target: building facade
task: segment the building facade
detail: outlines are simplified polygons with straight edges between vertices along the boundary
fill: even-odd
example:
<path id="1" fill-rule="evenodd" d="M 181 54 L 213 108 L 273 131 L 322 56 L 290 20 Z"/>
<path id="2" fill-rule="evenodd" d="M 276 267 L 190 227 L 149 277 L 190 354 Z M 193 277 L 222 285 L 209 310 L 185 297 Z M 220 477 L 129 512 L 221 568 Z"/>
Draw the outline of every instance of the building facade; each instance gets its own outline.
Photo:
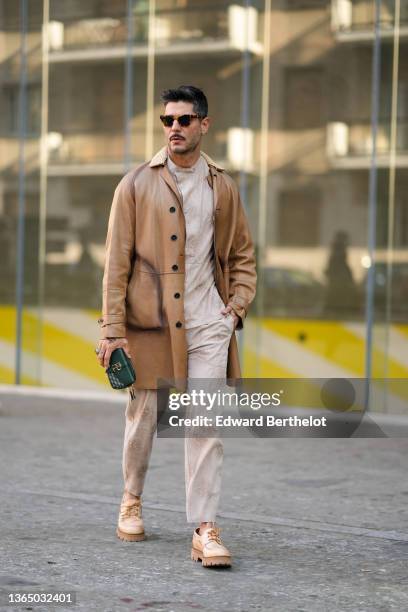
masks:
<path id="1" fill-rule="evenodd" d="M 162 89 L 191 83 L 205 90 L 212 125 L 202 148 L 227 169 L 238 183 L 256 242 L 259 278 L 257 297 L 239 340 L 244 374 L 253 377 L 367 378 L 373 386 L 378 378 L 408 378 L 408 58 L 408 0 L 269 0 L 240 2 L 187 0 L 0 0 L 0 232 L 4 255 L 0 261 L 0 306 L 2 310 L 0 382 L 108 390 L 107 380 L 92 351 L 97 341 L 107 220 L 114 189 L 126 170 L 150 158 L 164 143 L 160 120 Z M 398 412 L 398 400 L 389 390 L 369 406 L 374 410 Z"/>

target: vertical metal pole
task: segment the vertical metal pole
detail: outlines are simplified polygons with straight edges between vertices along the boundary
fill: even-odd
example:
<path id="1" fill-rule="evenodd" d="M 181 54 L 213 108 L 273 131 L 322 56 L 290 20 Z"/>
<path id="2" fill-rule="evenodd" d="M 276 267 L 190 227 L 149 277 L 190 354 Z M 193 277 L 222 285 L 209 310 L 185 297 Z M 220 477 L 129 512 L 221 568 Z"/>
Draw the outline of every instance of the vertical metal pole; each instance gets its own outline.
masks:
<path id="1" fill-rule="evenodd" d="M 244 0 L 244 6 L 246 10 L 246 25 L 244 49 L 242 55 L 243 69 L 242 76 L 241 99 L 242 97 L 241 114 L 241 118 L 240 122 L 245 134 L 249 126 L 249 103 L 250 81 L 250 55 L 248 47 L 249 43 L 249 23 L 248 12 L 251 5 L 251 0 Z M 240 170 L 240 191 L 242 200 L 245 206 L 247 199 L 247 169 L 245 168 Z M 249 146 L 245 138 L 244 140 L 244 147 Z"/>
<path id="2" fill-rule="evenodd" d="M 125 116 L 124 127 L 124 141 L 125 145 L 124 149 L 124 163 L 126 172 L 129 170 L 132 164 L 132 145 L 131 122 L 133 115 L 133 65 L 132 48 L 134 36 L 133 0 L 128 0 L 127 5 L 127 50 L 125 62 L 125 98 L 124 103 L 125 107 L 124 112 Z"/>
<path id="3" fill-rule="evenodd" d="M 368 411 L 370 403 L 370 384 L 372 373 L 372 340 L 374 317 L 375 260 L 376 234 L 377 206 L 377 138 L 379 107 L 380 83 L 380 22 L 381 0 L 375 0 L 375 15 L 372 72 L 372 81 L 371 96 L 372 104 L 371 115 L 372 137 L 372 147 L 369 180 L 368 225 L 368 250 L 371 264 L 368 270 L 365 312 L 366 320 L 365 383 L 365 395 L 364 410 Z"/>
<path id="4" fill-rule="evenodd" d="M 16 274 L 16 342 L 15 365 L 15 384 L 21 384 L 22 327 L 22 320 L 24 301 L 24 269 L 25 247 L 25 146 L 27 114 L 27 41 L 26 37 L 27 33 L 27 0 L 20 0 L 20 73 L 18 107 L 19 162 L 18 165 L 18 212 L 17 235 Z"/>
<path id="5" fill-rule="evenodd" d="M 251 0 L 245 0 L 244 5 L 246 12 L 246 25 L 244 49 L 242 55 L 243 66 L 241 96 L 242 100 L 240 125 L 244 131 L 244 145 L 246 149 L 244 160 L 248 160 L 248 143 L 246 137 L 249 126 L 249 113 L 250 73 L 250 64 L 249 41 L 249 8 L 251 5 Z M 247 209 L 248 185 L 247 168 L 240 169 L 240 194 L 245 209 Z M 238 334 L 238 346 L 241 357 L 242 369 L 244 369 L 244 357 L 242 349 L 243 346 L 245 327 L 242 333 Z"/>
<path id="6" fill-rule="evenodd" d="M 40 197 L 39 220 L 39 245 L 38 266 L 39 270 L 38 293 L 38 344 L 37 377 L 40 385 L 42 383 L 43 332 L 44 318 L 44 300 L 45 278 L 46 248 L 47 183 L 48 149 L 47 137 L 48 131 L 48 108 L 49 86 L 49 64 L 48 60 L 49 48 L 49 0 L 43 0 L 42 50 L 42 88 L 41 111 L 40 167 Z"/>
<path id="7" fill-rule="evenodd" d="M 262 84 L 261 119 L 260 162 L 260 186 L 258 223 L 257 236 L 258 258 L 258 276 L 257 305 L 256 346 L 261 348 L 262 338 L 262 333 L 261 324 L 264 312 L 264 259 L 266 244 L 267 198 L 268 172 L 268 145 L 269 111 L 270 69 L 270 54 L 271 34 L 270 30 L 271 12 L 271 0 L 265 0 L 264 28 L 263 41 L 264 48 L 263 55 Z M 258 378 L 260 375 L 260 355 L 256 361 L 256 371 Z"/>
<path id="8" fill-rule="evenodd" d="M 155 38 L 156 34 L 155 13 L 155 0 L 150 0 L 149 5 L 148 43 L 147 74 L 146 119 L 146 138 L 145 157 L 147 161 L 152 157 L 154 144 L 153 132 L 154 126 L 154 90 L 155 68 Z"/>
<path id="9" fill-rule="evenodd" d="M 394 241 L 395 219 L 395 193 L 396 171 L 396 144 L 398 121 L 398 83 L 399 61 L 399 36 L 400 14 L 400 0 L 395 0 L 395 6 L 393 48 L 392 85 L 391 110 L 390 133 L 389 179 L 388 192 L 388 221 L 387 244 L 387 263 L 386 286 L 385 338 L 384 355 L 385 361 L 384 374 L 385 382 L 384 387 L 385 395 L 384 399 L 386 408 L 387 392 L 387 384 L 389 372 L 389 357 L 390 329 L 392 322 L 392 288 Z"/>

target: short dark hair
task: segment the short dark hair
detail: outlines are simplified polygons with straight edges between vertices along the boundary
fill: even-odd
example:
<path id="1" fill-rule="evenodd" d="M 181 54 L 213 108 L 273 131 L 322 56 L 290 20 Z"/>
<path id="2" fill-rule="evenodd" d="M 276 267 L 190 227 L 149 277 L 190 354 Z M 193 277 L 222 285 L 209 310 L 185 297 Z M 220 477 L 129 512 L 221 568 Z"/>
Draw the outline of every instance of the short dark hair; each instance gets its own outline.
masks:
<path id="1" fill-rule="evenodd" d="M 161 100 L 165 106 L 169 102 L 185 101 L 193 103 L 193 112 L 201 117 L 206 117 L 208 114 L 208 102 L 206 97 L 202 90 L 191 85 L 182 85 L 174 89 L 168 89 L 161 92 Z"/>

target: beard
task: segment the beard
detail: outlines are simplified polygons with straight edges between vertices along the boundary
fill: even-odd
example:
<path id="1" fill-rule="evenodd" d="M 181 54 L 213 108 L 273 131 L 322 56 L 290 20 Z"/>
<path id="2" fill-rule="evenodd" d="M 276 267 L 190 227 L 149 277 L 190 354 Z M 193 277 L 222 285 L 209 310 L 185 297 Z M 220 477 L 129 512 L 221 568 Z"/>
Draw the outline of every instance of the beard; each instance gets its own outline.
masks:
<path id="1" fill-rule="evenodd" d="M 200 141 L 187 143 L 185 139 L 181 139 L 180 141 L 176 141 L 170 140 L 169 143 L 170 149 L 175 153 L 180 154 L 178 155 L 186 154 L 190 153 L 196 149 Z"/>

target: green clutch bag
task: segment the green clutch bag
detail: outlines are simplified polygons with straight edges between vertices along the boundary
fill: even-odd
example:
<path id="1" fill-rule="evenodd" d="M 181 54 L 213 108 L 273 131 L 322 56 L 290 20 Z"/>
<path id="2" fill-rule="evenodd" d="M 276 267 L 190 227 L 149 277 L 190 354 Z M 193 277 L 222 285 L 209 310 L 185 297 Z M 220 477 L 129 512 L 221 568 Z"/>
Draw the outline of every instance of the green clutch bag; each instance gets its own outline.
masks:
<path id="1" fill-rule="evenodd" d="M 133 384 L 136 380 L 136 376 L 134 368 L 130 358 L 126 354 L 123 348 L 117 348 L 112 352 L 109 365 L 106 371 L 111 386 L 115 389 L 123 389 L 132 386 L 131 393 L 132 398 L 134 398 Z"/>

